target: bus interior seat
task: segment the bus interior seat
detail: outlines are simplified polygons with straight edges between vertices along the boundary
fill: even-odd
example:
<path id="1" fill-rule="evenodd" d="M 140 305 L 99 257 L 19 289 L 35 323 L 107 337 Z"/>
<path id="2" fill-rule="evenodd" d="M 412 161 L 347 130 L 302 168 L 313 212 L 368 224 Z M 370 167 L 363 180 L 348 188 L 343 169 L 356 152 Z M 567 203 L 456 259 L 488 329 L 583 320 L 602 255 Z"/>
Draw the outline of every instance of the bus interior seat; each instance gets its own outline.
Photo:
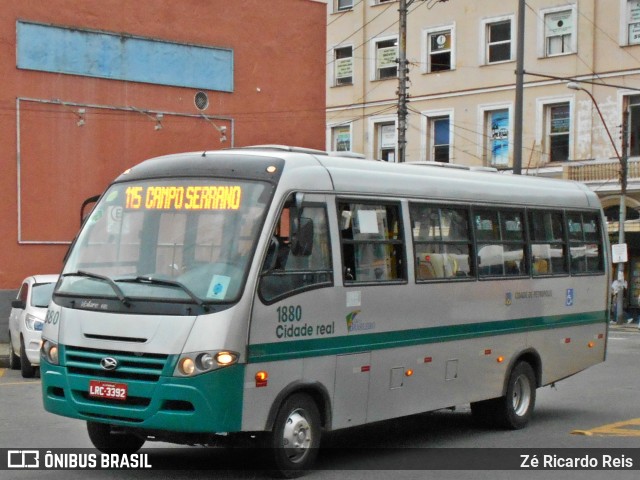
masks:
<path id="1" fill-rule="evenodd" d="M 547 260 L 545 259 L 536 259 L 533 263 L 533 273 L 536 274 L 545 274 L 549 273 L 549 264 Z"/>
<path id="2" fill-rule="evenodd" d="M 424 256 L 424 260 L 418 259 L 418 278 L 421 279 L 446 278 L 455 277 L 457 274 L 458 267 L 456 259 L 453 255 L 447 254 L 430 253 Z"/>

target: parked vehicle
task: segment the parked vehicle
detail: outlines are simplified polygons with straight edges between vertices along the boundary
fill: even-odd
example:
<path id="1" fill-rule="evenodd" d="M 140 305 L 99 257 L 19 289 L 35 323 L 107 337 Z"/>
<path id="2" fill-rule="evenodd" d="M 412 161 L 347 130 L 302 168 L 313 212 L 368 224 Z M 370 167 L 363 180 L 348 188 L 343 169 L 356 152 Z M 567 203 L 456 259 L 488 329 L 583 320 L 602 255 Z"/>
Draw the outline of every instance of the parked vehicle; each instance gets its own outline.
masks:
<path id="1" fill-rule="evenodd" d="M 58 279 L 58 275 L 37 275 L 26 278 L 23 282 L 16 299 L 12 301 L 12 308 L 9 320 L 10 351 L 9 355 L 10 369 L 21 369 L 23 378 L 33 378 L 40 361 L 40 340 L 48 305 L 51 299 L 53 290 Z"/>

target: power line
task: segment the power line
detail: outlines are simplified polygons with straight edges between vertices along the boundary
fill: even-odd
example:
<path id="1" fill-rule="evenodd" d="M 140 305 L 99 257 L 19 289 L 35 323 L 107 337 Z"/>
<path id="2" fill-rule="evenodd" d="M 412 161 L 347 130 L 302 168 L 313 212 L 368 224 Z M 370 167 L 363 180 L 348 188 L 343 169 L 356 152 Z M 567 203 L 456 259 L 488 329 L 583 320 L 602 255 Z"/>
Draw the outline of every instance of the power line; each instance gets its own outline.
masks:
<path id="1" fill-rule="evenodd" d="M 640 91 L 640 88 L 631 87 L 622 85 L 618 85 L 607 83 L 600 81 L 596 82 L 596 81 L 574 77 L 558 76 L 547 74 L 538 73 L 527 71 L 525 71 L 525 75 L 532 76 L 554 80 L 570 82 L 575 82 L 591 84 L 595 86 L 601 86 L 614 88 L 619 89 L 625 89 L 635 91 Z M 593 75 L 600 79 L 600 74 L 594 73 Z"/>

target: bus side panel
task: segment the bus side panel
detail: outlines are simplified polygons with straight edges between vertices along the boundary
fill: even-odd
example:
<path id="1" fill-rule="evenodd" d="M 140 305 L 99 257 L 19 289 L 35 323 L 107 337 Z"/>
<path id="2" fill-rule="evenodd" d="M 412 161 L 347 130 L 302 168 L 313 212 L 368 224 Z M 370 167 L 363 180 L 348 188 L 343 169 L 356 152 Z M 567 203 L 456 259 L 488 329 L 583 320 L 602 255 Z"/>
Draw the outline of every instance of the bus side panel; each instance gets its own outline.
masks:
<path id="1" fill-rule="evenodd" d="M 528 334 L 529 343 L 533 349 L 539 352 L 542 362 L 541 384 L 546 385 L 562 379 L 598 363 L 604 361 L 606 342 L 606 322 L 594 324 L 534 332 Z"/>
<path id="2" fill-rule="evenodd" d="M 332 400 L 334 389 L 334 375 L 336 368 L 336 356 L 325 356 L 312 358 L 251 363 L 246 366 L 242 414 L 242 431 L 261 431 L 266 429 L 273 406 L 277 408 L 276 402 L 284 400 L 283 395 L 301 389 L 311 390 L 317 394 L 318 399 L 326 397 Z M 259 372 L 266 372 L 269 377 L 265 380 L 258 380 L 255 375 Z M 328 412 L 331 412 L 331 405 L 326 405 Z M 321 411 L 324 405 L 320 404 Z"/>
<path id="3" fill-rule="evenodd" d="M 472 401 L 499 396 L 503 387 L 507 366 L 506 362 L 497 362 L 498 357 L 510 358 L 524 347 L 522 335 L 506 335 L 498 337 L 488 337 L 459 341 L 445 341 L 414 347 L 376 351 L 372 356 L 371 383 L 368 410 L 368 421 L 376 421 L 458 405 Z"/>

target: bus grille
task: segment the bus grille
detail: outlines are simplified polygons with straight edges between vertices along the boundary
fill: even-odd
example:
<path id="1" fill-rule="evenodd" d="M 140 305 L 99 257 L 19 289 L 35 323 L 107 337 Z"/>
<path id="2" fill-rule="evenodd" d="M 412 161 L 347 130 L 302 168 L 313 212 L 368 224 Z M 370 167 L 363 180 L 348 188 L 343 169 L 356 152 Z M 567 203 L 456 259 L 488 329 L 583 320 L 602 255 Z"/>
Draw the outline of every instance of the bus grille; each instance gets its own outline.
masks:
<path id="1" fill-rule="evenodd" d="M 112 351 L 107 351 L 75 347 L 67 347 L 65 353 L 65 364 L 70 374 L 88 376 L 113 380 L 134 380 L 152 382 L 158 382 L 167 361 L 169 355 Z M 107 357 L 114 358 L 118 363 L 118 367 L 114 370 L 104 370 L 100 364 L 101 360 Z"/>

